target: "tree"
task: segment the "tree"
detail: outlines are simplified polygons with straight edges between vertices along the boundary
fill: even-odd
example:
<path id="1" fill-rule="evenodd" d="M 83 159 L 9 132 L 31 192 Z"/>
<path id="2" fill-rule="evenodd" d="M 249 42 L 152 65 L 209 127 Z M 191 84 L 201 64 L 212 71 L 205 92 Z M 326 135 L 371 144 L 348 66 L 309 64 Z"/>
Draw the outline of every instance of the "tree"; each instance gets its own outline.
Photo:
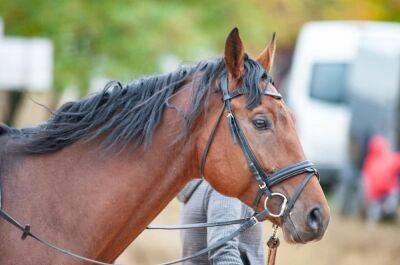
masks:
<path id="1" fill-rule="evenodd" d="M 103 76 L 128 81 L 140 75 L 158 72 L 158 58 L 165 54 L 175 54 L 185 62 L 191 62 L 221 53 L 226 35 L 234 26 L 238 26 L 248 51 L 256 53 L 263 48 L 273 31 L 278 31 L 279 46 L 291 47 L 302 24 L 306 21 L 320 19 L 372 19 L 400 21 L 400 2 L 395 0 L 376 1 L 372 0 L 357 1 L 343 0 L 298 1 L 280 0 L 259 0 L 205 1 L 185 0 L 157 1 L 153 0 L 139 1 L 121 1 L 89 0 L 85 1 L 67 0 L 51 1 L 29 0 L 2 0 L 0 4 L 0 16 L 4 18 L 6 34 L 36 37 L 46 37 L 53 40 L 55 47 L 55 88 L 58 92 L 68 85 L 77 85 L 84 94 L 87 89 L 89 80 L 94 76 Z"/>

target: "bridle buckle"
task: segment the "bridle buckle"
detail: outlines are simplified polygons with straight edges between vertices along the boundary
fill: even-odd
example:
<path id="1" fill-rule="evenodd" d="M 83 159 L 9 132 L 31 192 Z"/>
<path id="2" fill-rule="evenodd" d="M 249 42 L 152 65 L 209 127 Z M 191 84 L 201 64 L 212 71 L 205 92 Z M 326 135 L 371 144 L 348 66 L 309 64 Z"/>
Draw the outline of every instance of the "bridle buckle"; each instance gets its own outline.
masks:
<path id="1" fill-rule="evenodd" d="M 262 190 L 263 190 L 267 187 L 266 182 L 261 182 L 263 183 L 259 184 L 259 188 Z"/>
<path id="2" fill-rule="evenodd" d="M 254 216 L 253 216 L 249 219 L 253 221 L 253 225 L 255 225 L 259 223 L 259 220 Z"/>

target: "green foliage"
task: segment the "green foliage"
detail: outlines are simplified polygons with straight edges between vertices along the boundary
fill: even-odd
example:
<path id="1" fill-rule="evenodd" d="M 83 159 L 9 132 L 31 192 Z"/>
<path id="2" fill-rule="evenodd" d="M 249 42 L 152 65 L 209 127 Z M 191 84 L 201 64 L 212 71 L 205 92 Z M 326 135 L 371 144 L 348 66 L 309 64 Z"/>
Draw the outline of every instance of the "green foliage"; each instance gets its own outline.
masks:
<path id="1" fill-rule="evenodd" d="M 278 31 L 279 46 L 291 47 L 299 29 L 304 22 L 317 19 L 361 19 L 400 20 L 400 1 L 390 0 L 365 0 L 361 1 L 341 0 L 307 0 L 301 1 L 279 0 L 241 0 L 219 1 L 173 0 L 167 1 L 143 0 L 139 1 L 71 0 L 1 0 L 0 5 L 0 16 L 4 18 L 6 35 L 13 35 L 51 38 L 55 46 L 55 87 L 58 92 L 68 85 L 77 85 L 84 93 L 88 85 L 88 80 L 93 76 L 105 76 L 117 79 L 128 80 L 140 75 L 158 72 L 158 59 L 165 54 L 175 54 L 185 62 L 197 61 L 222 52 L 225 38 L 229 31 L 235 26 L 239 27 L 247 49 L 253 55 L 261 50 L 269 39 L 273 31 Z"/>

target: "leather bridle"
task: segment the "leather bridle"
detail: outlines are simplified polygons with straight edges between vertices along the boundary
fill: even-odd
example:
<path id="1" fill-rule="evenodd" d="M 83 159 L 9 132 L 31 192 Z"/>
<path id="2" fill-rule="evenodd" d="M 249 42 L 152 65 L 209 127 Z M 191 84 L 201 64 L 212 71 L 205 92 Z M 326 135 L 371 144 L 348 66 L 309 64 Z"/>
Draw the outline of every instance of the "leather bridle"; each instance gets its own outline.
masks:
<path id="1" fill-rule="evenodd" d="M 220 84 L 220 88 L 222 95 L 222 108 L 215 124 L 211 132 L 201 159 L 200 170 L 200 174 L 204 179 L 204 171 L 207 157 L 216 132 L 219 125 L 226 110 L 226 116 L 228 120 L 228 124 L 234 144 L 239 144 L 248 166 L 258 185 L 259 189 L 253 204 L 253 208 L 257 209 L 259 203 L 263 196 L 265 196 L 264 205 L 264 211 L 268 212 L 268 215 L 272 217 L 284 217 L 288 215 L 303 190 L 315 174 L 319 180 L 318 171 L 310 161 L 306 160 L 290 165 L 269 175 L 263 168 L 253 152 L 236 118 L 231 105 L 231 101 L 237 97 L 248 93 L 248 90 L 244 88 L 237 88 L 230 93 L 228 89 L 228 77 L 224 76 L 221 80 Z M 272 192 L 271 187 L 282 182 L 304 173 L 308 173 L 296 189 L 289 201 L 284 194 L 276 192 Z M 278 92 L 268 91 L 268 84 L 272 82 L 272 77 L 268 76 L 263 80 L 267 85 L 262 94 L 281 101 L 282 97 Z M 282 201 L 280 210 L 276 213 L 269 210 L 267 206 L 267 202 L 274 197 L 280 197 Z"/>
<path id="2" fill-rule="evenodd" d="M 306 160 L 286 167 L 272 174 L 268 174 L 261 165 L 254 154 L 236 118 L 231 105 L 231 100 L 249 92 L 244 88 L 238 88 L 229 93 L 228 88 L 228 80 L 226 76 L 221 79 L 220 85 L 220 89 L 222 93 L 222 106 L 221 111 L 207 141 L 200 163 L 200 174 L 204 178 L 204 171 L 207 157 L 218 127 L 226 110 L 229 126 L 234 143 L 239 145 L 246 159 L 248 167 L 257 182 L 259 189 L 253 204 L 255 210 L 263 196 L 265 196 L 264 205 L 264 210 L 260 212 L 256 212 L 253 216 L 241 219 L 212 223 L 203 223 L 166 226 L 150 226 L 146 229 L 161 229 L 165 230 L 184 229 L 201 228 L 240 224 L 240 227 L 231 234 L 224 237 L 205 248 L 189 256 L 171 262 L 163 263 L 165 265 L 174 264 L 189 260 L 209 252 L 220 247 L 227 242 L 231 240 L 259 222 L 263 221 L 269 216 L 287 218 L 287 217 L 301 193 L 314 175 L 319 178 L 318 172 L 312 163 Z M 111 265 L 111 263 L 97 261 L 77 254 L 57 246 L 48 242 L 32 232 L 30 225 L 24 225 L 20 223 L 3 209 L 1 203 L 1 182 L 0 184 L 0 218 L 6 221 L 18 229 L 22 232 L 22 240 L 30 237 L 36 240 L 42 244 L 59 252 L 77 259 L 95 264 L 106 265 Z M 272 191 L 271 187 L 293 177 L 304 173 L 308 173 L 296 189 L 289 201 L 284 194 Z M 275 213 L 270 211 L 267 206 L 268 200 L 274 197 L 281 197 L 282 201 L 279 212 Z M 279 93 L 268 91 L 267 88 L 262 93 L 281 101 L 282 97 Z M 267 76 L 265 80 L 267 84 L 272 82 L 271 77 Z"/>
<path id="3" fill-rule="evenodd" d="M 254 154 L 236 118 L 231 105 L 231 100 L 237 97 L 248 93 L 248 90 L 244 88 L 237 88 L 230 93 L 228 89 L 228 78 L 225 76 L 221 78 L 220 86 L 220 90 L 222 94 L 222 107 L 218 117 L 211 131 L 200 161 L 200 176 L 204 178 L 205 167 L 207 158 L 218 127 L 221 122 L 225 112 L 228 120 L 228 124 L 234 144 L 239 144 L 247 162 L 248 167 L 255 179 L 259 188 L 252 207 L 256 210 L 261 199 L 265 194 L 264 208 L 261 212 L 257 212 L 251 217 L 235 220 L 226 221 L 214 223 L 207 223 L 187 224 L 175 226 L 150 226 L 146 229 L 157 229 L 168 230 L 183 229 L 202 228 L 237 224 L 241 224 L 239 228 L 232 233 L 222 238 L 205 248 L 189 256 L 176 260 L 161 264 L 164 265 L 169 265 L 183 262 L 208 253 L 213 250 L 218 248 L 258 223 L 265 220 L 268 216 L 275 217 L 288 218 L 290 212 L 302 192 L 314 175 L 319 179 L 318 171 L 310 161 L 306 160 L 290 165 L 270 174 L 265 171 Z M 284 194 L 278 192 L 274 192 L 270 189 L 276 185 L 291 178 L 305 173 L 307 174 L 302 181 L 297 187 L 289 201 Z M 268 244 L 271 250 L 275 251 L 275 255 L 268 255 L 268 264 L 275 264 L 276 247 L 280 244 L 276 237 L 276 232 L 277 226 L 273 226 L 275 231 Z M 268 207 L 268 200 L 274 197 L 278 197 L 282 198 L 282 203 L 278 213 L 271 212 Z M 267 96 L 270 96 L 278 100 L 282 100 L 282 96 L 276 92 L 268 91 L 268 84 L 272 82 L 272 78 L 268 75 L 264 80 L 267 84 L 266 88 L 262 93 Z M 270 247 L 270 242 L 275 245 Z"/>

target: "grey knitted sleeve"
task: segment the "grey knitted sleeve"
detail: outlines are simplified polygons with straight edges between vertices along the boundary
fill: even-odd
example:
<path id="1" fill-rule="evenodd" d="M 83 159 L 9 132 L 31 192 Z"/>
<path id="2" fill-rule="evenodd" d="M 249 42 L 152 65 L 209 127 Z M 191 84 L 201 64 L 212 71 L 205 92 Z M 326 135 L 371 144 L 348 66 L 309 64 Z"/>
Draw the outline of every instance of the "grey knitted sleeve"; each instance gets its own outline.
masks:
<path id="1" fill-rule="evenodd" d="M 226 197 L 211 189 L 207 195 L 209 196 L 207 206 L 207 222 L 214 222 L 231 220 L 241 218 L 242 210 L 241 202 L 237 199 Z M 211 264 L 218 265 L 230 265 L 243 264 L 239 250 L 239 242 L 237 238 L 235 238 L 216 250 L 209 252 L 209 260 Z M 207 228 L 207 244 L 209 245 L 230 234 L 237 229 L 238 229 L 239 225 L 230 225 L 232 226 L 213 227 Z"/>

